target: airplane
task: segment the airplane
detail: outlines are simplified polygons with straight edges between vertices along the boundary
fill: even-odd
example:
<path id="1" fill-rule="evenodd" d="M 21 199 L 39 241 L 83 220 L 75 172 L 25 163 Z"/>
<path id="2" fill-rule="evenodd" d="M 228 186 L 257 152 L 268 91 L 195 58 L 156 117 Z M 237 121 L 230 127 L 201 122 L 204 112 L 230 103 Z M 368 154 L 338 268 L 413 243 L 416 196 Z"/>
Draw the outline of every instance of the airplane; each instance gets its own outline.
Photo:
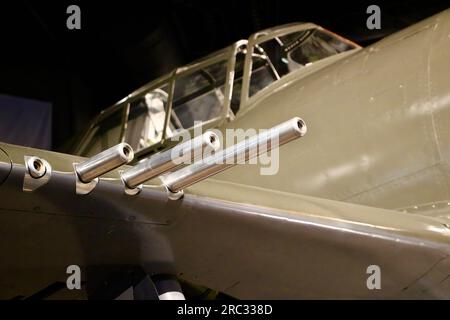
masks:
<path id="1" fill-rule="evenodd" d="M 364 48 L 313 23 L 294 23 L 264 30 L 144 85 L 98 115 L 68 154 L 0 143 L 0 225 L 2 261 L 0 265 L 0 299 L 336 299 L 450 299 L 450 10 L 446 10 Z M 274 174 L 262 174 L 263 164 L 242 163 L 267 154 L 279 155 Z M 253 134 L 231 142 L 225 139 L 229 130 L 254 130 Z M 240 156 L 244 161 L 232 164 L 213 162 Z M 196 159 L 194 151 L 209 149 L 209 157 Z M 173 162 L 173 154 L 192 161 L 186 165 Z M 267 143 L 276 136 L 280 145 Z M 271 148 L 260 151 L 263 142 Z"/>

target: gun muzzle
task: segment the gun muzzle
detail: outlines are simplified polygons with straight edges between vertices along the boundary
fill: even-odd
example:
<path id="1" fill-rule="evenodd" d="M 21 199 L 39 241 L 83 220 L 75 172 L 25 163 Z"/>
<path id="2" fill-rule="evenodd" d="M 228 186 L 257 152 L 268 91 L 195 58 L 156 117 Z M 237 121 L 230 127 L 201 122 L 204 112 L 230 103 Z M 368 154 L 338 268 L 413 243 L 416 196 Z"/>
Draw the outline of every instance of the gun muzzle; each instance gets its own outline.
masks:
<path id="1" fill-rule="evenodd" d="M 121 143 L 104 151 L 92 157 L 81 163 L 75 165 L 75 170 L 78 177 L 83 183 L 88 183 L 100 176 L 116 168 L 129 162 L 134 159 L 134 154 L 133 150 L 129 144 L 125 143 Z"/>
<path id="2" fill-rule="evenodd" d="M 182 143 L 169 150 L 161 152 L 152 156 L 130 169 L 123 172 L 121 176 L 124 183 L 128 188 L 133 189 L 145 182 L 151 179 L 171 170 L 181 165 L 187 161 L 191 161 L 203 155 L 203 152 L 208 148 L 212 151 L 218 150 L 220 146 L 220 141 L 217 135 L 213 131 L 208 131 L 201 135 L 188 141 Z"/>
<path id="3" fill-rule="evenodd" d="M 268 130 L 245 140 L 189 166 L 185 167 L 166 176 L 162 177 L 163 182 L 169 192 L 176 193 L 193 184 L 207 178 L 233 166 L 240 163 L 244 163 L 248 160 L 279 146 L 283 145 L 306 134 L 307 130 L 306 124 L 301 118 L 295 117 Z"/>

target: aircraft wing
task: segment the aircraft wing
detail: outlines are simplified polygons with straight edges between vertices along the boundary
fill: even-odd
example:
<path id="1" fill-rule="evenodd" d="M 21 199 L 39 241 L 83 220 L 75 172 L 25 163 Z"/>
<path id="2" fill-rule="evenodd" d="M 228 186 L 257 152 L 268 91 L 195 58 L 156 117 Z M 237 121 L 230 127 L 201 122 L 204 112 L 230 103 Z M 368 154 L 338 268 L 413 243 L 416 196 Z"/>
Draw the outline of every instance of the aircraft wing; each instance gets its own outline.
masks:
<path id="1" fill-rule="evenodd" d="M 97 289 L 99 275 L 124 266 L 141 266 L 150 273 L 171 273 L 182 279 L 220 291 L 237 298 L 267 299 L 344 298 L 450 298 L 450 226 L 446 220 L 265 189 L 216 180 L 210 178 L 186 189 L 183 199 L 169 200 L 165 189 L 158 181 L 145 185 L 137 196 L 126 195 L 117 169 L 101 177 L 95 189 L 87 195 L 76 194 L 73 163 L 84 160 L 79 157 L 1 143 L 0 179 L 0 229 L 3 260 L 0 266 L 0 299 L 27 297 L 55 283 L 65 283 L 67 265 L 79 265 L 88 291 Z M 24 192 L 25 156 L 37 156 L 48 161 L 52 167 L 51 178 L 47 184 L 32 192 Z M 374 265 L 381 269 L 381 290 L 368 290 L 368 267 Z"/>

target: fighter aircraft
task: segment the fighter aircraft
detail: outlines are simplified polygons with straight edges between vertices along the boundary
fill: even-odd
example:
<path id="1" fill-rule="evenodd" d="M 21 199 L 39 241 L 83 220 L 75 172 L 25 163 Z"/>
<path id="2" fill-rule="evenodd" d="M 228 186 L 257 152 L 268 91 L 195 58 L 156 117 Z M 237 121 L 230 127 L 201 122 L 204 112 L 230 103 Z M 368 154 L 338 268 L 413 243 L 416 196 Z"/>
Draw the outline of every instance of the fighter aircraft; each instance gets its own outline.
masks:
<path id="1" fill-rule="evenodd" d="M 347 299 L 450 298 L 450 9 L 364 48 L 313 23 L 294 23 L 262 31 L 143 86 L 97 116 L 69 154 L 65 154 L 0 143 L 0 232 L 1 236 L 0 293 L 2 299 L 312 299 Z M 252 134 L 231 143 L 225 138 L 230 129 L 255 130 Z M 274 162 L 242 164 L 265 155 Z M 175 163 L 173 155 L 188 159 L 191 164 Z M 241 156 L 241 163 L 214 162 Z M 210 155 L 199 160 L 194 154 L 197 150 Z M 277 137 L 278 145 L 266 143 Z M 260 150 L 264 142 L 270 148 Z"/>

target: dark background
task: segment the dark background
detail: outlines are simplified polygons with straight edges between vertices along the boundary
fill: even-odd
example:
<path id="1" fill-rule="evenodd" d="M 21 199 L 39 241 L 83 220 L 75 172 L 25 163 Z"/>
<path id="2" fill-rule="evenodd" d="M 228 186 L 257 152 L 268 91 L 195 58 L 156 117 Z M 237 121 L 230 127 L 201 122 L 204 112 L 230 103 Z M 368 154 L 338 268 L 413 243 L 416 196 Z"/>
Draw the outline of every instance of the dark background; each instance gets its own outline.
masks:
<path id="1" fill-rule="evenodd" d="M 205 1 L 200 0 L 128 1 L 30 1 L 19 0 L 7 5 L 0 4 L 0 93 L 51 102 L 53 107 L 52 149 L 64 151 L 78 133 L 83 131 L 92 117 L 143 84 L 177 67 L 228 45 L 261 29 L 291 22 L 302 21 L 313 22 L 365 46 L 389 34 L 445 9 L 450 6 L 450 1 L 431 0 L 423 1 L 362 1 L 358 3 L 339 1 L 302 1 L 251 0 Z M 367 30 L 366 25 L 366 7 L 374 3 L 381 7 L 382 30 Z M 81 7 L 81 30 L 70 30 L 66 29 L 67 7 L 75 3 Z"/>

